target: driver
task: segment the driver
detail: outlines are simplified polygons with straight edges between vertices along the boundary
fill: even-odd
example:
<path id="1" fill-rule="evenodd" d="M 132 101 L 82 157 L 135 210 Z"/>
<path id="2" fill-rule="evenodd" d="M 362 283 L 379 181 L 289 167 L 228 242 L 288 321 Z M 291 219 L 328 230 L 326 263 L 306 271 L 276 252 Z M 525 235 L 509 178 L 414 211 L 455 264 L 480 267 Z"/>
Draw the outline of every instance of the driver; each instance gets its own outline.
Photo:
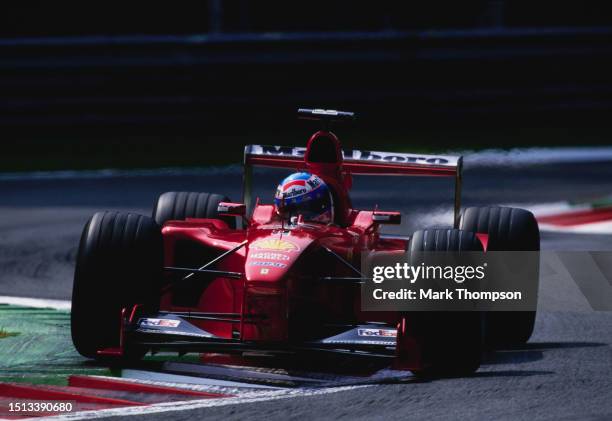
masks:
<path id="1" fill-rule="evenodd" d="M 334 220 L 334 207 L 332 195 L 330 189 L 324 181 L 316 175 L 305 172 L 301 172 L 292 174 L 284 179 L 277 188 L 274 200 L 275 210 L 280 217 L 291 221 L 291 217 L 302 215 L 304 221 L 326 224 L 331 224 Z"/>

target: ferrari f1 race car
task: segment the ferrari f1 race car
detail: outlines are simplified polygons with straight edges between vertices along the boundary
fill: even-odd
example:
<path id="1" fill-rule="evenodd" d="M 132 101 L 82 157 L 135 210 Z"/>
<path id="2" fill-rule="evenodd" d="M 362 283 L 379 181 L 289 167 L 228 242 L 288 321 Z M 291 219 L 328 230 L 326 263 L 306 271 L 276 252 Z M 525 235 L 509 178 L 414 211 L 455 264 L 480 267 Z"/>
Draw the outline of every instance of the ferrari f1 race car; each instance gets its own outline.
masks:
<path id="1" fill-rule="evenodd" d="M 536 220 L 528 210 L 500 207 L 471 207 L 460 211 L 462 157 L 352 150 L 343 150 L 339 140 L 328 128 L 331 123 L 355 118 L 353 113 L 318 109 L 299 109 L 299 117 L 320 121 L 324 127 L 311 136 L 305 148 L 255 145 L 245 146 L 242 202 L 236 203 L 221 194 L 194 192 L 167 192 L 160 196 L 151 216 L 108 211 L 95 213 L 85 225 L 80 242 L 73 286 L 71 324 L 73 344 L 81 355 L 93 359 L 138 360 L 148 352 L 259 354 L 271 355 L 332 353 L 389 358 L 396 368 L 409 370 L 419 375 L 466 376 L 478 369 L 483 346 L 517 345 L 528 340 L 533 330 L 535 312 L 435 312 L 363 311 L 360 302 L 360 288 L 366 276 L 359 270 L 362 253 L 377 252 L 520 250 L 539 250 L 539 233 Z M 455 180 L 454 217 L 453 226 L 420 230 L 406 236 L 381 235 L 380 226 L 400 223 L 400 212 L 354 209 L 349 195 L 353 175 L 421 176 L 448 177 Z M 278 187 L 273 204 L 251 199 L 254 166 L 281 168 L 296 171 Z"/>

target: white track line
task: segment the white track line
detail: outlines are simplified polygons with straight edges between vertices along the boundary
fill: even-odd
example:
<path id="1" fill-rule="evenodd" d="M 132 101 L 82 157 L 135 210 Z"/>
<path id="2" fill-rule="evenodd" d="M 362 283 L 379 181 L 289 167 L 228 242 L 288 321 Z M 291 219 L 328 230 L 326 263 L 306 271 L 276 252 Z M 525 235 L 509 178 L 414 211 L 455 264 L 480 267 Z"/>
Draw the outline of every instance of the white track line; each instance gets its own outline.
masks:
<path id="1" fill-rule="evenodd" d="M 6 304 L 13 305 L 36 308 L 47 308 L 59 310 L 71 310 L 71 301 L 65 300 L 43 299 L 38 298 L 22 297 L 4 296 L 0 296 L 0 304 Z"/>
<path id="2" fill-rule="evenodd" d="M 466 167 L 485 166 L 498 166 L 502 167 L 528 165 L 566 163 L 603 162 L 612 160 L 612 147 L 604 146 L 600 147 L 570 147 L 548 148 L 516 148 L 508 150 L 495 149 L 491 149 L 474 152 L 468 151 L 459 152 L 464 155 L 464 162 Z"/>
<path id="3" fill-rule="evenodd" d="M 563 232 L 568 233 L 598 234 L 612 234 L 612 221 L 601 221 L 597 222 L 584 223 L 578 225 L 570 226 L 564 226 L 551 224 L 541 223 L 539 225 L 541 231 Z"/>
<path id="4" fill-rule="evenodd" d="M 585 210 L 589 210 L 592 208 L 587 204 L 573 205 L 566 201 L 562 201 L 558 202 L 553 202 L 537 204 L 507 204 L 504 206 L 517 207 L 521 207 L 527 209 L 531 212 L 538 217 L 559 214 L 568 212 Z"/>
<path id="5" fill-rule="evenodd" d="M 589 205 L 571 205 L 566 202 L 555 202 L 547 204 L 513 203 L 500 204 L 499 206 L 517 207 L 531 211 L 537 218 L 546 216 L 590 209 Z M 579 233 L 588 234 L 612 234 L 612 221 L 598 221 L 570 226 L 563 226 L 547 223 L 539 222 L 540 231 L 551 232 Z M 446 224 L 452 220 L 452 211 L 436 211 L 425 214 L 412 216 L 424 226 L 442 224 Z"/>
<path id="6" fill-rule="evenodd" d="M 70 420 L 93 419 L 114 416 L 127 416 L 179 411 L 179 412 L 204 408 L 260 402 L 300 397 L 323 395 L 356 389 L 357 388 L 370 387 L 366 385 L 359 385 L 357 386 L 347 386 L 313 390 L 313 389 L 302 390 L 298 389 L 264 392 L 249 393 L 239 397 L 214 399 L 208 399 L 180 402 L 171 402 L 135 407 L 127 407 L 90 411 L 77 412 L 44 418 L 50 420 Z"/>

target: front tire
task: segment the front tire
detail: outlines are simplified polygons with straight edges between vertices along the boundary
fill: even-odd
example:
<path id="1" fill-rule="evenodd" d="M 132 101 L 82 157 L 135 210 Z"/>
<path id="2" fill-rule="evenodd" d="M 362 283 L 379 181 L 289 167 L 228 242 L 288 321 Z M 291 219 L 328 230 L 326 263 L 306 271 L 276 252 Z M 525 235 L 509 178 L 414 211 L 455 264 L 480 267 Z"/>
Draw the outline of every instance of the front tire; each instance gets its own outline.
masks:
<path id="1" fill-rule="evenodd" d="M 91 217 L 84 227 L 79 246 L 73 285 L 71 320 L 71 331 L 73 344 L 79 353 L 88 358 L 98 358 L 97 351 L 106 348 L 119 346 L 120 313 L 122 308 L 130 308 L 136 304 L 141 304 L 146 311 L 155 311 L 159 305 L 159 292 L 161 287 L 163 266 L 163 248 L 160 228 L 151 218 L 130 213 L 106 212 L 98 212 Z M 143 356 L 142 350 L 135 353 L 127 353 L 126 357 Z"/>
<path id="2" fill-rule="evenodd" d="M 421 311 L 411 313 L 407 316 L 407 322 L 412 325 L 412 334 L 417 340 L 421 344 L 424 368 L 414 373 L 423 377 L 447 377 L 468 376 L 472 374 L 480 367 L 482 348 L 482 320 L 480 312 L 472 311 Z M 410 247 L 411 265 L 415 265 L 423 252 L 482 252 L 482 245 L 474 233 L 453 229 L 432 229 L 415 231 L 410 241 Z"/>

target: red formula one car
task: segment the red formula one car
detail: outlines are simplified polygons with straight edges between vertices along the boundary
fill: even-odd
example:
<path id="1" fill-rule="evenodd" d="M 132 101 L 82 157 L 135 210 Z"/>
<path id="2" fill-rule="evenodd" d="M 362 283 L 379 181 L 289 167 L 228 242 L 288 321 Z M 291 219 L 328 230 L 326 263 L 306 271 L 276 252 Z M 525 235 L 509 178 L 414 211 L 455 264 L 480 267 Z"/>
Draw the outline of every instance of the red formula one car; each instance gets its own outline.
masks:
<path id="1" fill-rule="evenodd" d="M 421 374 L 460 375 L 472 373 L 479 367 L 482 344 L 513 344 L 527 341 L 533 329 L 535 312 L 482 314 L 475 312 L 362 312 L 359 286 L 365 281 L 359 265 L 363 253 L 438 250 L 483 250 L 483 237 L 491 250 L 539 250 L 538 226 L 530 212 L 508 208 L 468 208 L 460 215 L 461 157 L 342 150 L 338 138 L 327 129 L 314 133 L 304 148 L 246 145 L 244 159 L 244 194 L 242 203 L 234 203 L 220 194 L 171 192 L 161 194 L 151 217 L 129 213 L 98 212 L 86 223 L 79 247 L 72 298 L 72 338 L 77 351 L 87 358 L 138 359 L 149 351 L 244 353 L 344 353 L 391 358 L 395 366 Z M 430 176 L 454 178 L 456 185 L 454 228 L 431 228 L 396 238 L 380 234 L 380 225 L 400 223 L 400 212 L 354 209 L 349 194 L 353 175 Z M 287 216 L 278 209 L 293 200 L 280 194 L 280 204 L 251 203 L 252 168 L 257 165 L 306 172 L 326 184 L 333 202 L 333 216 L 324 222 L 308 220 L 299 212 Z M 354 118 L 352 113 L 327 110 L 299 110 L 300 116 L 325 122 Z M 308 187 L 303 181 L 293 180 L 289 186 Z"/>

